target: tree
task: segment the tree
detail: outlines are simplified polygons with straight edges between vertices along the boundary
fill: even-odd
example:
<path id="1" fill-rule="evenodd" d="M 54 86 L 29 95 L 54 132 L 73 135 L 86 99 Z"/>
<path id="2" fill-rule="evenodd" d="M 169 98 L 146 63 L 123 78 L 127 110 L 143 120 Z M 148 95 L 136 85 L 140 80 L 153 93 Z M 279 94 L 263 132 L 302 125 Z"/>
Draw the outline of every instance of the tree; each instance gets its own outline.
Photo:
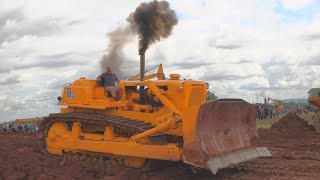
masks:
<path id="1" fill-rule="evenodd" d="M 208 101 L 218 99 L 218 98 L 213 92 L 209 91 L 207 91 L 206 94 L 206 101 Z"/>

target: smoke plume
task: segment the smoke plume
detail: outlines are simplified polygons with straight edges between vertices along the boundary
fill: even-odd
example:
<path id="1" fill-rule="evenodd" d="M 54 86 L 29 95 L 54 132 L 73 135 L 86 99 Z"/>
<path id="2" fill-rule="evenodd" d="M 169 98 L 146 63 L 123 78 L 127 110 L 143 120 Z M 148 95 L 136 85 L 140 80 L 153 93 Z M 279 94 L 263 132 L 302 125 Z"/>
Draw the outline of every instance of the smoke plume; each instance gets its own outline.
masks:
<path id="1" fill-rule="evenodd" d="M 102 71 L 105 71 L 105 67 L 110 66 L 113 70 L 113 72 L 117 72 L 116 73 L 119 77 L 123 77 L 123 72 L 122 72 L 120 67 L 122 64 L 124 60 L 124 56 L 123 49 L 126 44 L 132 40 L 133 35 L 130 30 L 129 27 L 118 27 L 118 28 L 108 33 L 107 36 L 109 41 L 108 48 L 108 53 L 104 55 L 103 56 L 101 61 L 100 62 L 100 66 Z"/>
<path id="2" fill-rule="evenodd" d="M 161 38 L 166 38 L 170 35 L 173 28 L 178 22 L 176 15 L 174 10 L 170 9 L 168 2 L 164 1 L 154 1 L 146 3 L 141 3 L 139 7 L 136 8 L 135 12 L 131 13 L 127 19 L 130 24 L 131 29 L 138 34 L 139 42 L 139 53 L 145 53 L 145 52 L 151 44 L 161 40 Z"/>
<path id="3" fill-rule="evenodd" d="M 268 97 L 267 96 L 266 90 L 265 92 L 263 89 L 260 93 L 260 96 L 264 98 Z"/>
<path id="4" fill-rule="evenodd" d="M 123 77 L 124 75 L 121 71 L 121 66 L 124 61 L 125 55 L 124 57 L 123 49 L 125 45 L 133 40 L 133 35 L 136 34 L 138 35 L 139 43 L 139 53 L 145 53 L 145 52 L 151 44 L 161 40 L 161 38 L 166 38 L 170 35 L 173 28 L 178 22 L 175 12 L 169 7 L 169 3 L 165 1 L 154 1 L 146 3 L 141 3 L 135 10 L 135 12 L 130 13 L 127 19 L 128 24 L 124 27 L 120 27 L 108 33 L 107 37 L 109 41 L 108 48 L 108 52 L 102 58 L 100 62 L 101 71 L 105 71 L 105 66 L 110 66 L 113 70 L 118 76 Z"/>

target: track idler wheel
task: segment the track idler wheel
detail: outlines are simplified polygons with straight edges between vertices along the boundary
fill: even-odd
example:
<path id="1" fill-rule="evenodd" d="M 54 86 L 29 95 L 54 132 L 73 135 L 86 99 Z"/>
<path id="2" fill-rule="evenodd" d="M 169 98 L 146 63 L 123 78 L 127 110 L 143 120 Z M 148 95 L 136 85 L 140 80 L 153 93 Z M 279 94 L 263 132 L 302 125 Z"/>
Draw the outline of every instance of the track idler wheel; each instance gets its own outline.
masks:
<path id="1" fill-rule="evenodd" d="M 62 155 L 63 153 L 62 149 L 52 148 L 55 147 L 50 145 L 53 144 L 54 144 L 57 139 L 68 133 L 68 130 L 64 123 L 56 122 L 58 123 L 54 123 L 50 128 L 48 132 L 48 135 L 46 139 L 46 147 L 48 152 L 52 154 Z"/>

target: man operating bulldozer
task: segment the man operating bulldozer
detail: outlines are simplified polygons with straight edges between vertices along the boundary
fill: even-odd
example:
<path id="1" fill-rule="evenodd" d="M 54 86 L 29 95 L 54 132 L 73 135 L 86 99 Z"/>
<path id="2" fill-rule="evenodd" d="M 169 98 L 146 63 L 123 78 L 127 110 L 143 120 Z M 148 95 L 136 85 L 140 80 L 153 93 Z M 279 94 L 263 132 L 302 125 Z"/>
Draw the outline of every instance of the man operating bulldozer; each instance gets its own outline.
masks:
<path id="1" fill-rule="evenodd" d="M 103 86 L 104 84 L 106 95 L 109 91 L 110 92 L 112 96 L 116 101 L 119 100 L 117 94 L 121 93 L 120 92 L 120 88 L 116 86 L 116 82 L 119 83 L 119 81 L 116 75 L 117 74 L 112 73 L 112 68 L 108 66 L 107 68 L 106 66 L 106 72 L 103 73 L 99 76 L 97 78 L 98 81 L 102 82 Z"/>

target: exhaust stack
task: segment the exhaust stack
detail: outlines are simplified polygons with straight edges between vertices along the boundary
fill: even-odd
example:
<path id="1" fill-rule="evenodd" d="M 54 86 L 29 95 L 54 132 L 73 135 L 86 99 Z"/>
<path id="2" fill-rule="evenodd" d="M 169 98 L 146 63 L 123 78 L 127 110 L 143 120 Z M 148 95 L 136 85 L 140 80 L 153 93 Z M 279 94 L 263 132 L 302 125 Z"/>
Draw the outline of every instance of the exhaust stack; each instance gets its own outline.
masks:
<path id="1" fill-rule="evenodd" d="M 143 81 L 145 76 L 145 52 L 141 52 L 139 53 L 140 57 L 140 81 Z"/>

